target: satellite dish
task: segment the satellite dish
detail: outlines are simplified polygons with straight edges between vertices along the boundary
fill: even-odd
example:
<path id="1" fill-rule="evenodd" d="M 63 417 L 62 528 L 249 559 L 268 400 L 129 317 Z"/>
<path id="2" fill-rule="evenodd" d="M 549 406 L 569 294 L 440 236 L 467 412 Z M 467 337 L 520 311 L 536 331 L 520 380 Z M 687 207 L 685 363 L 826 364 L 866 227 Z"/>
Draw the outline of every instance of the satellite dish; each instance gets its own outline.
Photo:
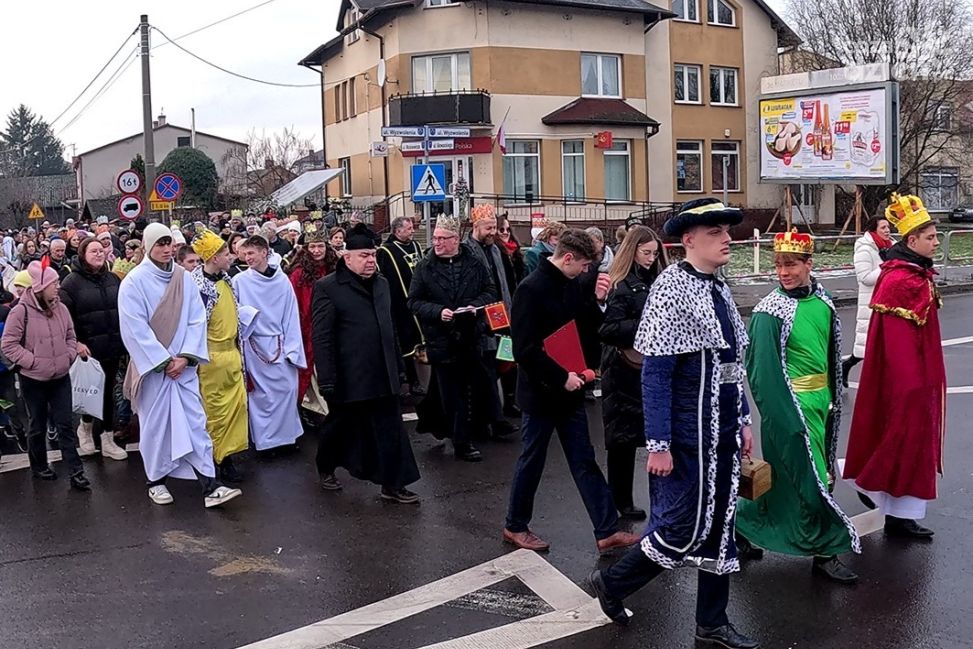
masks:
<path id="1" fill-rule="evenodd" d="M 384 59 L 383 59 L 378 62 L 377 69 L 377 82 L 380 88 L 385 86 L 386 80 L 386 63 Z"/>

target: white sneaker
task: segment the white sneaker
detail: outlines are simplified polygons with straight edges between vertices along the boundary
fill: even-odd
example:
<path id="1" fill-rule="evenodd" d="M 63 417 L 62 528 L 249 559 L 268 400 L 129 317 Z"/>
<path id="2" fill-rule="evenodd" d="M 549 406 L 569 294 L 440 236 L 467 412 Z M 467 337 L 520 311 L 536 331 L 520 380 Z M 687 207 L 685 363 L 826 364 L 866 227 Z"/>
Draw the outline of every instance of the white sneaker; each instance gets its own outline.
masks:
<path id="1" fill-rule="evenodd" d="M 102 456 L 119 461 L 128 459 L 128 453 L 114 442 L 114 432 L 103 432 L 100 437 L 102 445 Z"/>
<path id="2" fill-rule="evenodd" d="M 150 498 L 155 504 L 162 505 L 172 504 L 174 500 L 171 494 L 165 485 L 158 485 L 149 488 L 148 493 Z"/>
<path id="3" fill-rule="evenodd" d="M 77 435 L 79 443 L 78 451 L 80 456 L 84 457 L 97 454 L 98 452 L 93 439 L 92 428 L 92 423 L 81 422 L 77 430 Z"/>
<path id="4" fill-rule="evenodd" d="M 219 506 L 243 494 L 242 491 L 236 488 L 230 488 L 225 486 L 221 486 L 205 497 L 205 507 L 208 508 Z"/>

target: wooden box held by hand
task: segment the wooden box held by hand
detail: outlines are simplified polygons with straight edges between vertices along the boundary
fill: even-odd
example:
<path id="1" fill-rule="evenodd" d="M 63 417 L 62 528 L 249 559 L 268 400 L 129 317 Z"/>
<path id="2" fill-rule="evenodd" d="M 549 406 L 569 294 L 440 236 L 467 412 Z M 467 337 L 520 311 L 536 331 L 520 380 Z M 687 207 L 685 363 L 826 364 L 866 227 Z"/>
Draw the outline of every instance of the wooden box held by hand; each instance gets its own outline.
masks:
<path id="1" fill-rule="evenodd" d="M 741 470 L 741 477 L 739 489 L 739 496 L 749 500 L 755 500 L 770 490 L 772 485 L 772 475 L 771 466 L 760 458 L 743 459 Z"/>

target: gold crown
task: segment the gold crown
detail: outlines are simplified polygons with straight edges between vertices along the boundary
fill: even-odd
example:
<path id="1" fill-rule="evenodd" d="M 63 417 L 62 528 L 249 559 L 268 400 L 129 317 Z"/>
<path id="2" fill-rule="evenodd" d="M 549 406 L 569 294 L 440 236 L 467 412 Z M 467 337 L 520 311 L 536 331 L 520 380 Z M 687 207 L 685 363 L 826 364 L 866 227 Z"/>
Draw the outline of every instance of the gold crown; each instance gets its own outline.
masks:
<path id="1" fill-rule="evenodd" d="M 810 255 L 814 254 L 814 245 L 813 238 L 808 234 L 799 233 L 795 227 L 789 232 L 776 234 L 774 238 L 774 253 L 792 253 Z"/>
<path id="2" fill-rule="evenodd" d="M 918 196 L 910 195 L 902 196 L 894 192 L 891 197 L 891 204 L 885 209 L 885 215 L 888 221 L 896 227 L 899 235 L 904 236 L 921 226 L 932 221 L 922 201 Z"/>
<path id="3" fill-rule="evenodd" d="M 208 229 L 202 229 L 197 232 L 196 236 L 194 236 L 191 244 L 193 249 L 200 257 L 205 262 L 209 261 L 223 247 L 227 244 L 222 238 Z"/>

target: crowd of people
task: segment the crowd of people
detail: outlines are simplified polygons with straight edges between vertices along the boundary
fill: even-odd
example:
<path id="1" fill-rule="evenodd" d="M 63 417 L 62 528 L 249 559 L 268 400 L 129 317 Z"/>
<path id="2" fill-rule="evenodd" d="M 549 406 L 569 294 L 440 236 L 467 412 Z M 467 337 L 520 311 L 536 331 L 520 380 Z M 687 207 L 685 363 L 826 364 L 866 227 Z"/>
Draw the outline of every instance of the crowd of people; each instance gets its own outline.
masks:
<path id="1" fill-rule="evenodd" d="M 90 491 L 82 457 L 97 454 L 122 462 L 128 455 L 117 442 L 136 433 L 152 503 L 172 504 L 167 478 L 198 480 L 206 507 L 220 506 L 241 495 L 242 472 L 233 458 L 250 448 L 268 459 L 292 451 L 307 432 L 318 438 L 316 463 L 322 490 L 341 492 L 338 469 L 378 486 L 382 500 L 415 505 L 420 474 L 402 418 L 402 407 L 416 405 L 418 431 L 448 440 L 457 461 L 482 462 L 484 441 L 520 433 L 523 446 L 512 475 L 503 539 L 516 547 L 545 552 L 551 546 L 530 528 L 550 440 L 556 433 L 589 518 L 598 551 L 630 548 L 611 568 L 590 574 L 590 583 L 606 615 L 621 625 L 629 621 L 622 601 L 665 571 L 684 565 L 699 568 L 696 638 L 733 649 L 759 646 L 728 620 L 729 575 L 766 550 L 811 558 L 812 573 L 841 584 L 855 583 L 857 576 L 838 556 L 862 550 L 856 528 L 832 495 L 839 478 L 854 486 L 865 504 L 886 514 L 886 534 L 928 540 L 934 533 L 920 524 L 942 468 L 945 386 L 932 258 L 938 244 L 935 225 L 918 198 L 894 196 L 886 213 L 873 219 L 856 249 L 856 267 L 863 289 L 854 354 L 842 362 L 840 321 L 827 290 L 813 277 L 814 240 L 795 231 L 777 234 L 773 245 L 778 287 L 759 303 L 747 326 L 718 270 L 729 261 L 730 229 L 742 221 L 741 212 L 710 198 L 688 202 L 665 223 L 664 234 L 677 243 L 683 259 L 672 264 L 664 239 L 643 224 L 619 228 L 613 249 L 599 229 L 579 230 L 549 221 L 524 248 L 492 205 L 474 205 L 468 223 L 440 215 L 426 251 L 414 239 L 414 220 L 396 217 L 384 242 L 358 220 L 336 227 L 290 219 L 246 222 L 239 214 L 182 229 L 152 222 L 141 230 L 100 222 L 93 228 L 48 228 L 2 244 L 17 295 L 4 300 L 0 388 L 6 426 L 18 417 L 17 403 L 26 405 L 29 464 L 37 480 L 57 478 L 47 459 L 46 439 L 56 440 L 73 489 Z M 70 367 L 94 357 L 105 370 L 103 417 L 72 425 Z M 753 460 L 752 401 L 760 415 L 761 452 L 773 472 L 769 491 L 739 497 Z M 845 465 L 838 467 L 838 434 L 848 371 L 864 358 Z M 587 404 L 600 380 L 607 471 L 598 464 L 588 427 Z M 650 516 L 632 498 L 637 451 L 648 451 Z M 643 535 L 622 530 L 622 521 L 649 518 Z M 893 382 L 903 397 L 889 403 L 881 391 Z"/>

